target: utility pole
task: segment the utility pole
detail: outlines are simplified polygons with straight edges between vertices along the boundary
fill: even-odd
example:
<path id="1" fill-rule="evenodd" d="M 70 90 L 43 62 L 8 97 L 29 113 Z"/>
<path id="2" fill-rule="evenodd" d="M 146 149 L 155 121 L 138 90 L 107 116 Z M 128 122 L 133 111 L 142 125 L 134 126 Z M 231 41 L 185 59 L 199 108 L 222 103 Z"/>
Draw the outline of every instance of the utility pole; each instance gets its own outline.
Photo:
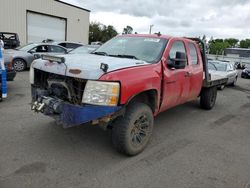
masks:
<path id="1" fill-rule="evenodd" d="M 154 25 L 150 25 L 149 35 L 150 34 L 152 33 L 152 29 Z"/>

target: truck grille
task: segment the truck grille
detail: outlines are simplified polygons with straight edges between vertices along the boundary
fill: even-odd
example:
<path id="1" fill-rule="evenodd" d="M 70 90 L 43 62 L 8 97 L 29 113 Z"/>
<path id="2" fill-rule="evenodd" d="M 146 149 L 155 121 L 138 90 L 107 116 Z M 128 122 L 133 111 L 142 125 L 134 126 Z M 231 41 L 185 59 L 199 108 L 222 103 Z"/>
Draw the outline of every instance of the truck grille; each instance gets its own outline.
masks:
<path id="1" fill-rule="evenodd" d="M 81 104 L 84 90 L 87 80 L 65 76 L 59 75 L 52 73 L 50 73 L 36 69 L 35 70 L 35 76 L 34 87 L 45 90 L 47 90 L 49 94 L 49 96 L 61 99 L 62 100 L 67 101 L 73 104 Z"/>

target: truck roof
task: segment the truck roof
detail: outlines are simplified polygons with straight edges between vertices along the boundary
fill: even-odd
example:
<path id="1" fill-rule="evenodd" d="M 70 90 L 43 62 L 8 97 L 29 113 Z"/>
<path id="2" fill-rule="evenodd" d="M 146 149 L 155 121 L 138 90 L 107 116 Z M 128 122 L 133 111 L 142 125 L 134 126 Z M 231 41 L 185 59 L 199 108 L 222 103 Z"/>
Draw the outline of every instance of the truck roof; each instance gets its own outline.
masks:
<path id="1" fill-rule="evenodd" d="M 191 42 L 195 42 L 196 41 L 183 37 L 175 37 L 167 35 L 157 34 L 123 34 L 125 35 L 120 35 L 117 37 L 141 37 L 156 38 L 165 39 L 169 40 L 174 38 L 176 39 L 180 39 Z"/>

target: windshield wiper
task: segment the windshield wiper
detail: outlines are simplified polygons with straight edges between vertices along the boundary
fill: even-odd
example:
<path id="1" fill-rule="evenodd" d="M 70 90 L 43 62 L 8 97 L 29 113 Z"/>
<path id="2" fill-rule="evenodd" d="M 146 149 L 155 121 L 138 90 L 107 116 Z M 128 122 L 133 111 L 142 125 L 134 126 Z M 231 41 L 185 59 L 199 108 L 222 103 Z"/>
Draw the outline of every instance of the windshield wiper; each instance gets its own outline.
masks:
<path id="1" fill-rule="evenodd" d="M 109 55 L 105 52 L 93 52 L 92 54 L 100 55 L 107 56 Z"/>
<path id="2" fill-rule="evenodd" d="M 132 55 L 128 55 L 122 54 L 123 55 L 119 54 L 117 55 L 110 55 L 110 56 L 123 58 L 127 58 L 132 59 L 139 60 L 136 56 Z"/>

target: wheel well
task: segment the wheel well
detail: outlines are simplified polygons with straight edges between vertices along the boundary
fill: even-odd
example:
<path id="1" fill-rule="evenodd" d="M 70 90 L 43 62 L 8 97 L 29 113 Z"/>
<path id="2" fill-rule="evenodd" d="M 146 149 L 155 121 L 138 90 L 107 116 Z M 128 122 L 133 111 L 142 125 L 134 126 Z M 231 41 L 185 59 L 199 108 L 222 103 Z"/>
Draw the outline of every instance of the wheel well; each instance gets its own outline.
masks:
<path id="1" fill-rule="evenodd" d="M 142 92 L 134 96 L 128 103 L 128 105 L 132 103 L 139 102 L 146 104 L 151 108 L 153 113 L 154 113 L 157 107 L 158 102 L 157 104 L 158 99 L 157 94 L 157 90 L 149 90 Z"/>

